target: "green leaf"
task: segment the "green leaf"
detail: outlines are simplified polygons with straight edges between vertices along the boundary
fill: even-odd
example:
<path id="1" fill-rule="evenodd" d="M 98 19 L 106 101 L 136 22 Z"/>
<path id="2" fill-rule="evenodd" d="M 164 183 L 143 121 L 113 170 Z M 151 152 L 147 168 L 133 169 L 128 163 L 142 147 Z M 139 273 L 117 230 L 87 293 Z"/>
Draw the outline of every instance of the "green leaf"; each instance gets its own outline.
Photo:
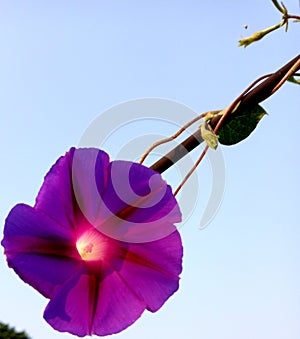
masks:
<path id="1" fill-rule="evenodd" d="M 224 145 L 232 145 L 237 143 L 243 140 L 249 136 L 254 130 L 259 122 L 262 118 L 267 113 L 260 105 L 256 105 L 250 109 L 247 109 L 240 112 L 239 110 L 235 113 L 232 114 L 231 120 L 219 129 L 218 134 L 219 138 L 219 142 Z"/>

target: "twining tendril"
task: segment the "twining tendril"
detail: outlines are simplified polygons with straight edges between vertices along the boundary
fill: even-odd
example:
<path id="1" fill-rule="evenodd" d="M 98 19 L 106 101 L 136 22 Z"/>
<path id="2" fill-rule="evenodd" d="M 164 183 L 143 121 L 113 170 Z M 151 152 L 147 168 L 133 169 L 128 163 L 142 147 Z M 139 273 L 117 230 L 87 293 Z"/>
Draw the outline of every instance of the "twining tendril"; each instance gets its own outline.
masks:
<path id="1" fill-rule="evenodd" d="M 149 147 L 141 157 L 139 161 L 140 164 L 142 164 L 151 152 L 157 147 L 163 144 L 171 141 L 175 139 L 182 134 L 185 130 L 196 122 L 200 120 L 205 117 L 208 113 L 212 113 L 211 112 L 207 112 L 197 116 L 193 119 L 187 123 L 174 134 L 173 135 L 169 137 L 158 141 Z"/>

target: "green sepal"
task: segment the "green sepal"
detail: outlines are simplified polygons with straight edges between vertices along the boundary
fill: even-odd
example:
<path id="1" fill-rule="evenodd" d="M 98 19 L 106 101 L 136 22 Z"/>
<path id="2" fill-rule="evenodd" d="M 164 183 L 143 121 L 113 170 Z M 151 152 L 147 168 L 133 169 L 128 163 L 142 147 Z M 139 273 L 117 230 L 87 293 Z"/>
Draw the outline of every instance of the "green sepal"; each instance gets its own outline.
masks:
<path id="1" fill-rule="evenodd" d="M 207 144 L 210 148 L 217 149 L 218 143 L 218 139 L 219 137 L 214 133 L 209 124 L 205 121 L 201 124 L 200 128 L 201 132 L 202 139 L 206 141 Z"/>
<path id="2" fill-rule="evenodd" d="M 248 137 L 254 130 L 259 122 L 267 113 L 260 105 L 256 105 L 250 109 L 247 109 L 237 113 L 233 113 L 230 121 L 224 125 L 218 130 L 219 142 L 224 145 L 231 145 L 236 144 L 241 141 Z"/>

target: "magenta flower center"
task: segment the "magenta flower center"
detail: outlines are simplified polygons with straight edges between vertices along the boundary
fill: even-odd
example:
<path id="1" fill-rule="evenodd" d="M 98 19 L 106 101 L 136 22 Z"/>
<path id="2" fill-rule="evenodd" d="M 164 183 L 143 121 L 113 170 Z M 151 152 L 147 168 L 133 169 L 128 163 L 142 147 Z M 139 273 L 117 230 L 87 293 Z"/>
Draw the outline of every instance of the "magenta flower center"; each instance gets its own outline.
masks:
<path id="1" fill-rule="evenodd" d="M 79 254 L 82 259 L 82 260 L 89 261 L 94 261 L 103 260 L 105 256 L 107 244 L 105 242 L 102 237 L 97 230 L 88 230 L 79 237 L 76 243 L 76 247 Z"/>

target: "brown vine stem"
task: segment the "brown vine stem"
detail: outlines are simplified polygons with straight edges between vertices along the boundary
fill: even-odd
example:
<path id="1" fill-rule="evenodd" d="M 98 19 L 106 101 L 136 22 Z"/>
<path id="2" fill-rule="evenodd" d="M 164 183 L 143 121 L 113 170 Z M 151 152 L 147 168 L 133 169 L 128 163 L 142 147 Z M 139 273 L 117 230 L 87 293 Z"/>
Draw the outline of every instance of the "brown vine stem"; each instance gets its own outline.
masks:
<path id="1" fill-rule="evenodd" d="M 257 79 L 255 82 L 239 95 L 227 109 L 227 113 L 222 116 L 223 117 L 217 116 L 211 119 L 210 124 L 213 129 L 216 130 L 223 124 L 229 123 L 234 115 L 245 110 L 253 107 L 268 98 L 275 93 L 274 91 L 283 79 L 285 79 L 280 86 L 287 80 L 286 76 L 292 68 L 294 75 L 300 68 L 300 55 L 298 55 L 274 73 L 270 75 L 268 75 L 266 79 L 257 85 L 255 85 L 263 79 L 261 78 Z M 162 173 L 187 154 L 196 147 L 203 141 L 200 129 L 198 129 L 194 134 L 189 137 L 163 157 L 152 165 L 151 168 L 157 172 Z M 200 163 L 205 153 L 205 149 L 198 160 Z M 234 113 L 230 114 L 233 109 Z M 235 107 L 239 103 L 238 108 Z"/>
<path id="2" fill-rule="evenodd" d="M 269 74 L 262 76 L 256 80 L 237 97 L 224 111 L 222 116 L 218 122 L 214 129 L 214 133 L 216 133 L 221 126 L 223 122 L 229 114 L 233 113 L 232 112 L 239 104 L 244 96 L 250 91 L 253 87 L 264 79 L 269 77 L 273 74 Z"/>
<path id="3" fill-rule="evenodd" d="M 294 65 L 286 74 L 281 80 L 275 87 L 272 91 L 271 94 L 273 95 L 285 82 L 290 76 L 294 75 L 296 71 L 300 68 L 300 58 Z"/>

